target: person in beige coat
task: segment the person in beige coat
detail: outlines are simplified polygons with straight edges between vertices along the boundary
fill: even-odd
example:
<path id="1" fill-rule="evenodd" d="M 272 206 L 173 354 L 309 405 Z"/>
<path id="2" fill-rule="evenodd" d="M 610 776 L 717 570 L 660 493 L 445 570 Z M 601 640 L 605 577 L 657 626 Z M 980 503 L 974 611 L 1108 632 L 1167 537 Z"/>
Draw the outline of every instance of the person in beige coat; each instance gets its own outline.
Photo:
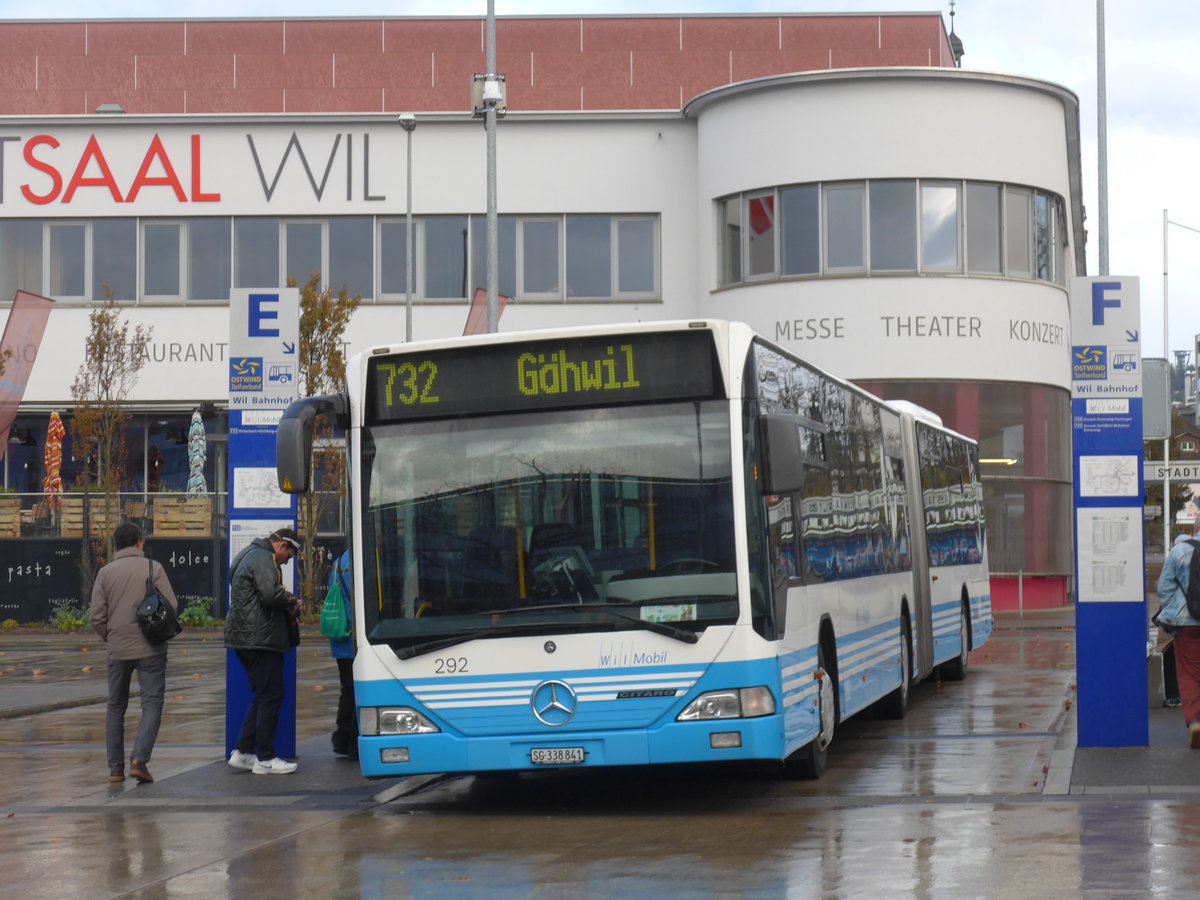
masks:
<path id="1" fill-rule="evenodd" d="M 108 687 L 106 726 L 106 740 L 110 783 L 124 782 L 124 722 L 132 674 L 137 671 L 141 700 L 141 715 L 131 755 L 130 775 L 141 783 L 153 782 L 146 765 L 151 756 L 160 726 L 165 692 L 167 644 L 151 645 L 143 636 L 137 621 L 136 610 L 146 596 L 146 583 L 149 576 L 161 596 L 178 612 L 178 603 L 163 567 L 144 556 L 142 532 L 136 524 L 126 522 L 114 530 L 115 557 L 98 572 L 91 595 L 90 616 L 94 630 L 106 642 Z"/>

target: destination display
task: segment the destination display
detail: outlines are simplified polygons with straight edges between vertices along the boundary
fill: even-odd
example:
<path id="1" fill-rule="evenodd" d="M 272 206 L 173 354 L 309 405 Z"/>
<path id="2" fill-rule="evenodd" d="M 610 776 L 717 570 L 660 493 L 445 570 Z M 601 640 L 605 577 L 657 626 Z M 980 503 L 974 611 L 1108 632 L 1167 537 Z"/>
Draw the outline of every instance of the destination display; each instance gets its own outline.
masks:
<path id="1" fill-rule="evenodd" d="M 403 352 L 369 359 L 366 409 L 369 423 L 524 410 L 649 402 L 673 399 L 705 399 L 720 396 L 712 335 L 707 329 L 535 341 L 418 352 Z"/>

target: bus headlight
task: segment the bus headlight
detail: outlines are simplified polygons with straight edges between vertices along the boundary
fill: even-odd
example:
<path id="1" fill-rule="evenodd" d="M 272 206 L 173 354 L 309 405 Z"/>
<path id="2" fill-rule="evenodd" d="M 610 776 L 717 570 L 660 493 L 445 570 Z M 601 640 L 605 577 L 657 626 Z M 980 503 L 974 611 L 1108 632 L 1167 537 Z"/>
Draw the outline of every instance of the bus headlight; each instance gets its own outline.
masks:
<path id="1" fill-rule="evenodd" d="M 384 707 L 361 707 L 359 711 L 359 724 L 361 735 L 400 735 L 434 733 L 439 732 L 439 728 L 419 712 L 409 707 L 388 708 Z"/>
<path id="2" fill-rule="evenodd" d="M 773 714 L 776 710 L 773 696 L 766 686 L 749 688 L 707 692 L 694 699 L 677 717 L 677 721 L 692 721 L 759 717 Z"/>

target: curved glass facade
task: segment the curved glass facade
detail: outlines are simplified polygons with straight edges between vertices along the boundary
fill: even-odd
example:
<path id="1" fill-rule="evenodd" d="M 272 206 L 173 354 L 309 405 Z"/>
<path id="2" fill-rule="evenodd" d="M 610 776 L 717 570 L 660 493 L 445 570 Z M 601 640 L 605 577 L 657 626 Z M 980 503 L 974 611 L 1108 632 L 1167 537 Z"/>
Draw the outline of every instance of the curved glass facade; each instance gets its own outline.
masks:
<path id="1" fill-rule="evenodd" d="M 993 575 L 1070 576 L 1072 569 L 1072 478 L 1070 398 L 1066 390 L 1028 383 L 960 382 L 896 381 L 859 382 L 863 387 L 888 400 L 905 399 L 937 413 L 948 426 L 979 441 L 990 569 Z"/>
<path id="2" fill-rule="evenodd" d="M 879 179 L 789 185 L 755 190 L 719 198 L 720 287 L 772 280 L 849 275 L 955 274 L 1002 276 L 1066 284 L 1064 257 L 1067 244 L 1063 198 L 1021 185 L 941 179 Z"/>

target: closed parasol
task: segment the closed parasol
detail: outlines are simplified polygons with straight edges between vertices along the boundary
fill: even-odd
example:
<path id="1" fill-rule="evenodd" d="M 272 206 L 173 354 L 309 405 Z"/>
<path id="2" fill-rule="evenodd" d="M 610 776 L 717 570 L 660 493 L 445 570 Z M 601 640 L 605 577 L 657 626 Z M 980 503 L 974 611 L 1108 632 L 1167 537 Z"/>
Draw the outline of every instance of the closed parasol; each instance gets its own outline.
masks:
<path id="1" fill-rule="evenodd" d="M 65 436 L 65 429 L 58 412 L 52 412 L 48 424 L 44 455 L 45 474 L 43 480 L 43 493 L 49 508 L 55 510 L 60 508 L 63 489 L 61 474 L 63 440 Z"/>
<path id="2" fill-rule="evenodd" d="M 189 476 L 186 489 L 188 494 L 207 494 L 207 487 L 204 475 L 204 468 L 206 460 L 206 434 L 201 416 L 199 411 L 194 411 L 192 416 L 188 434 L 188 446 Z"/>

